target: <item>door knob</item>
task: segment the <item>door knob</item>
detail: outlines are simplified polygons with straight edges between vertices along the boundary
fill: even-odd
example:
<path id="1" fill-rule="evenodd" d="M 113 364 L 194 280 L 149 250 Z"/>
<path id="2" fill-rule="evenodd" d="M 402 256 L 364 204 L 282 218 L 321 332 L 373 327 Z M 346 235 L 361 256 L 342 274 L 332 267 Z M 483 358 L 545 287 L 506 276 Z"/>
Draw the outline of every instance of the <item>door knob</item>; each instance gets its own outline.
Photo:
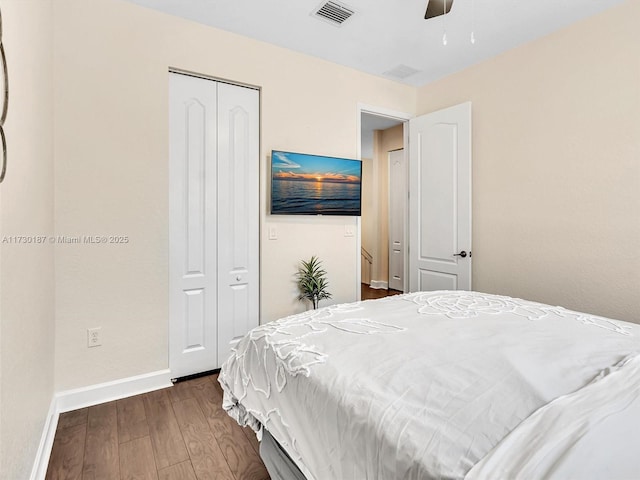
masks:
<path id="1" fill-rule="evenodd" d="M 465 258 L 467 256 L 467 252 L 463 250 L 459 253 L 455 254 L 452 255 L 455 256 L 459 256 L 463 258 Z"/>

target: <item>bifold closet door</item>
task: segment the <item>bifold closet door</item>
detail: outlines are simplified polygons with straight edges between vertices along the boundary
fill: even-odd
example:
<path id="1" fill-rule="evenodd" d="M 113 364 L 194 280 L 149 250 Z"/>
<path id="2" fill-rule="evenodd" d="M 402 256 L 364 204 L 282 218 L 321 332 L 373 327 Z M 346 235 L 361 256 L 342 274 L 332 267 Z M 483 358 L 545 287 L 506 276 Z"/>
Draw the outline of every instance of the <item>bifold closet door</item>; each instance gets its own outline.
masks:
<path id="1" fill-rule="evenodd" d="M 218 222 L 218 355 L 221 364 L 230 352 L 230 344 L 237 341 L 252 328 L 258 326 L 259 308 L 259 91 L 219 82 L 218 87 L 218 193 L 219 197 Z"/>
<path id="2" fill-rule="evenodd" d="M 169 365 L 174 378 L 219 368 L 229 352 L 229 342 L 258 324 L 258 263 L 259 187 L 258 183 L 259 115 L 259 94 L 256 90 L 185 75 L 171 73 L 170 78 L 169 115 L 170 157 L 169 180 L 170 225 L 169 268 Z"/>

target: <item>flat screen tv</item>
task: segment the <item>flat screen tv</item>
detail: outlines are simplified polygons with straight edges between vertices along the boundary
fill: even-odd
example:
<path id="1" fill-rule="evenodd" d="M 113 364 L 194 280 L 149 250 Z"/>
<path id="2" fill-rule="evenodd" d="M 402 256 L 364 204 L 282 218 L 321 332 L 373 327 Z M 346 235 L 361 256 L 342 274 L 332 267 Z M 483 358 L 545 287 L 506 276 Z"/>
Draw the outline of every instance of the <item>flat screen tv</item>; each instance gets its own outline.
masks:
<path id="1" fill-rule="evenodd" d="M 362 167 L 361 161 L 357 160 L 272 150 L 271 159 L 271 214 L 296 215 L 328 215 L 361 216 L 361 189 Z"/>

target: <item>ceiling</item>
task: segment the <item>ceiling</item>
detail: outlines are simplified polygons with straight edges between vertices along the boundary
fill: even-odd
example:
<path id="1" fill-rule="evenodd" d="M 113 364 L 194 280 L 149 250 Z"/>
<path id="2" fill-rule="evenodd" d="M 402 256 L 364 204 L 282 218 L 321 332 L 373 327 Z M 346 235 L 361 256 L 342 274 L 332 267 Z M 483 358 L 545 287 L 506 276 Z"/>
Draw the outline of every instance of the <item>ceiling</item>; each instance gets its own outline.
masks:
<path id="1" fill-rule="evenodd" d="M 395 119 L 387 117 L 375 115 L 374 114 L 362 113 L 361 118 L 361 126 L 362 130 L 383 130 L 399 125 L 402 121 Z"/>
<path id="2" fill-rule="evenodd" d="M 327 60 L 362 71 L 416 86 L 420 86 L 465 68 L 517 46 L 550 33 L 577 21 L 629 0 L 454 0 L 450 14 L 423 20 L 428 0 L 335 0 L 356 12 L 339 27 L 311 15 L 322 3 L 318 0 L 127 0 L 134 3 Z M 399 67 L 409 67 L 417 72 L 404 77 L 392 74 Z M 476 41 L 473 45 L 470 40 L 472 30 Z M 446 33 L 447 44 L 443 45 L 443 34 Z"/>

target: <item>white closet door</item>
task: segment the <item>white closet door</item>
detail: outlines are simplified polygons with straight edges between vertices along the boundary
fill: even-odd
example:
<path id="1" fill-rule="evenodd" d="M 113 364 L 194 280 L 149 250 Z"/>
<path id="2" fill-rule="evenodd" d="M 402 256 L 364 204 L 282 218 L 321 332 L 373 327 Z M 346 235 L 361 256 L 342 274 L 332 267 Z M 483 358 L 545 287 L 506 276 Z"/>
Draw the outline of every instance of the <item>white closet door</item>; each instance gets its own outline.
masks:
<path id="1" fill-rule="evenodd" d="M 170 311 L 169 334 L 169 362 L 173 377 L 179 377 L 216 368 L 218 362 L 216 335 L 217 290 L 217 233 L 216 229 L 217 189 L 216 173 L 217 157 L 217 108 L 217 82 L 177 74 L 170 74 L 170 164 L 169 173 L 170 221 L 169 296 Z"/>
<path id="2" fill-rule="evenodd" d="M 239 338 L 258 325 L 259 310 L 259 94 L 257 90 L 220 83 L 218 99 L 218 183 L 219 193 L 218 230 L 218 287 L 219 291 L 218 312 L 218 352 L 220 365 L 229 354 L 231 342 L 237 342 Z"/>
<path id="3" fill-rule="evenodd" d="M 405 238 L 407 207 L 407 178 L 408 174 L 405 160 L 404 149 L 390 151 L 388 156 L 389 164 L 389 274 L 388 285 L 390 289 L 404 291 L 405 285 L 405 255 L 406 245 Z"/>
<path id="4" fill-rule="evenodd" d="M 259 323 L 259 92 L 253 89 L 177 74 L 170 74 L 170 315 L 169 364 L 174 378 L 219 368 L 230 352 L 230 342 L 236 341 Z"/>

